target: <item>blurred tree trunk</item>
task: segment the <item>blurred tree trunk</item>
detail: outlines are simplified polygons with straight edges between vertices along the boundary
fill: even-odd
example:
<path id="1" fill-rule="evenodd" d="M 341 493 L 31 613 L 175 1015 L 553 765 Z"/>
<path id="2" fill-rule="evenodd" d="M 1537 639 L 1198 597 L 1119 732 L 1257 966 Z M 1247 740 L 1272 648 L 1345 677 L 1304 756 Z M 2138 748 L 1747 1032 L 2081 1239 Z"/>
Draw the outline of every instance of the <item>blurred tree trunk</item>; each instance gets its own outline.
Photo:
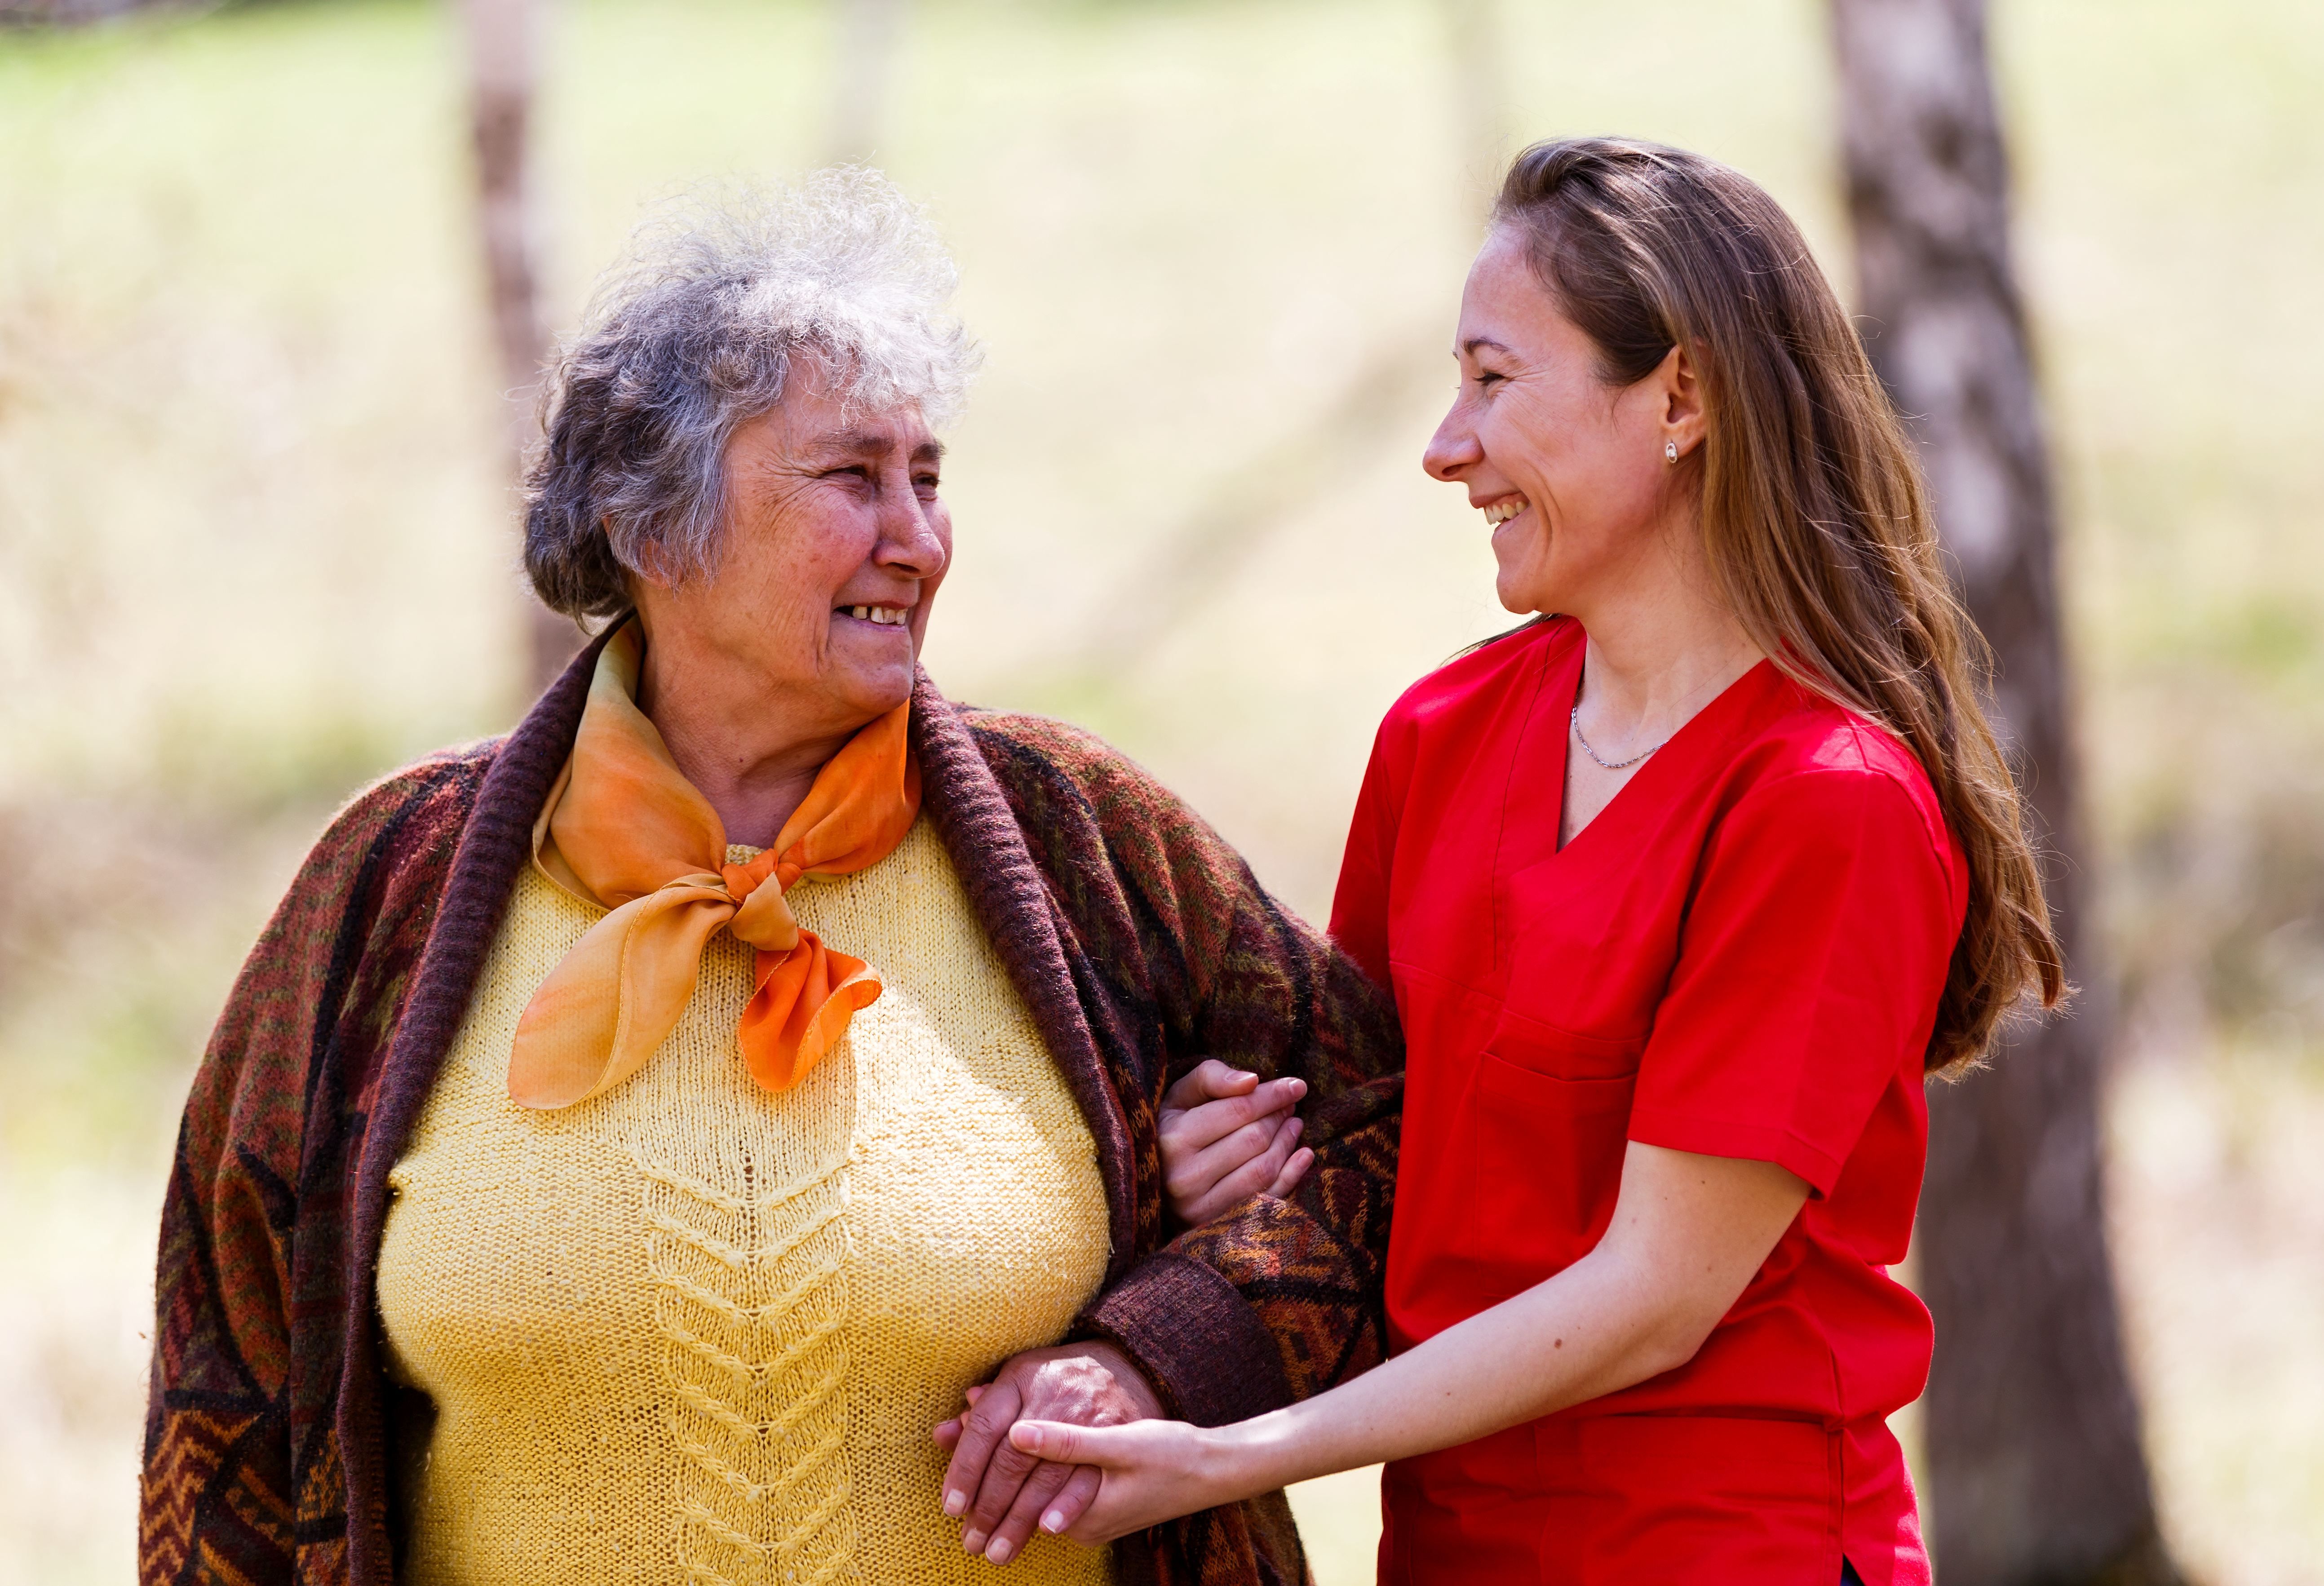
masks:
<path id="1" fill-rule="evenodd" d="M 868 163 L 874 160 L 886 123 L 886 108 L 900 40 L 906 0 L 838 0 L 835 65 L 828 136 L 828 160 L 835 163 Z"/>
<path id="2" fill-rule="evenodd" d="M 1917 1243 L 1922 1285 L 1937 1323 L 1937 1349 L 1924 1410 L 1935 1555 L 1945 1586 L 2173 1582 L 2180 1579 L 2160 1539 L 2136 1399 L 2128 1376 L 2106 1236 L 2098 1101 L 2108 1022 L 2105 981 L 2089 917 L 2088 868 L 2058 591 L 2052 492 L 2022 306 L 2011 267 L 2006 161 L 1987 59 L 1984 0 L 1833 0 L 1842 94 L 1847 198 L 1857 245 L 1861 311 L 1873 361 L 1920 439 L 1947 546 L 1957 562 L 1968 607 L 1993 646 L 1998 670 L 1993 704 L 2050 854 L 2050 895 L 2080 1000 L 2070 1016 L 2015 1029 L 1987 1071 L 1932 1093 L 1932 1146 Z"/>
<path id="3" fill-rule="evenodd" d="M 1439 0 L 1447 32 L 1452 93 L 1460 124 L 1461 178 L 1478 198 L 1475 207 L 1480 214 L 1489 212 L 1514 150 L 1510 148 L 1509 79 L 1507 34 L 1500 0 Z"/>
<path id="4" fill-rule="evenodd" d="M 1122 581 L 1122 598 L 1102 604 L 1102 620 L 1089 630 L 1074 669 L 1102 683 L 1119 680 L 1147 661 L 1190 615 L 1234 580 L 1281 528 L 1296 521 L 1298 510 L 1374 459 L 1412 420 L 1415 394 L 1438 388 L 1444 364 L 1443 331 L 1434 314 L 1377 332 L 1372 349 L 1333 399 L 1317 405 L 1302 424 L 1271 438 L 1238 466 L 1223 471 L 1209 495 Z M 1489 212 L 1512 151 L 1503 0 L 1438 0 L 1446 51 L 1446 81 L 1458 129 L 1458 180 L 1471 198 L 1477 221 Z"/>
<path id="5" fill-rule="evenodd" d="M 469 52 L 471 130 L 489 311 L 503 402 L 505 477 L 513 488 L 528 447 L 538 433 L 536 403 L 549 343 L 537 289 L 538 225 L 530 148 L 532 115 L 546 8 L 545 0 L 456 0 Z M 524 600 L 531 685 L 536 690 L 554 679 L 582 641 L 575 624 L 528 598 Z"/>

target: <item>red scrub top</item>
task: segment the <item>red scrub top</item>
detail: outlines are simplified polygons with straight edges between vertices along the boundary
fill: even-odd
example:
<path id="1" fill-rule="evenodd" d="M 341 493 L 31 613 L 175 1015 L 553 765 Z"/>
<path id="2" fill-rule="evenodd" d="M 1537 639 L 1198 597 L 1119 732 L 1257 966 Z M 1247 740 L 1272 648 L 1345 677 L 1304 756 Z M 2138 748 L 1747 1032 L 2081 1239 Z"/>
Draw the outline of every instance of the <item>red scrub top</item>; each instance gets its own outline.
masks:
<path id="1" fill-rule="evenodd" d="M 1904 1462 L 1885 1418 L 1921 1392 L 1932 1348 L 1929 1314 L 1886 1270 L 1905 1253 L 1926 1152 L 1923 1059 L 1964 910 L 1968 877 L 1923 771 L 1895 739 L 1760 664 L 1685 724 L 1562 852 L 1557 844 L 1569 724 L 1585 650 L 1578 623 L 1559 618 L 1490 644 L 1422 680 L 1382 724 L 1355 816 L 1333 917 L 1333 936 L 1397 997 L 1409 1053 L 1399 1175 L 1387 1278 L 1391 1347 L 1401 1350 L 1551 1277 L 1591 1250 L 1610 1224 L 1627 1141 L 1780 1164 L 1810 1185 L 1812 1195 L 1738 1300 L 1687 1365 L 1615 1394 L 1462 1446 L 1388 1466 L 1384 1481 L 1383 1581 L 1832 1586 L 1846 1555 L 1868 1586 L 1930 1580 Z"/>

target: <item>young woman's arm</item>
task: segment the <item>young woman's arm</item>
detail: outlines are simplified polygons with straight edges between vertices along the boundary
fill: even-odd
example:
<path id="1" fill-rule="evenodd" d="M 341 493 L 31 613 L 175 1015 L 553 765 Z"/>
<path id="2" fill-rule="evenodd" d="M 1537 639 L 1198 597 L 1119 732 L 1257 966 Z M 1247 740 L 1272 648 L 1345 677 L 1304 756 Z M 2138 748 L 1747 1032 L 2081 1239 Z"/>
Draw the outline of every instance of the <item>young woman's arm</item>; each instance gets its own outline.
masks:
<path id="1" fill-rule="evenodd" d="M 1042 1525 L 1093 1545 L 1177 1516 L 1258 1494 L 1317 1475 L 1450 1447 L 1620 1389 L 1685 1363 L 1734 1303 L 1804 1203 L 1809 1187 L 1791 1172 L 1769 1163 L 1687 1153 L 1631 1142 L 1627 1152 L 1617 1209 L 1609 1231 L 1591 1255 L 1531 1289 L 1452 1327 L 1351 1383 L 1301 1404 L 1225 1427 L 1206 1429 L 1157 1420 L 1103 1429 L 1020 1421 L 1010 1434 L 1019 1449 L 1055 1462 L 1097 1467 L 1104 1475 L 1096 1500 L 1079 1517 L 1053 1508 Z"/>

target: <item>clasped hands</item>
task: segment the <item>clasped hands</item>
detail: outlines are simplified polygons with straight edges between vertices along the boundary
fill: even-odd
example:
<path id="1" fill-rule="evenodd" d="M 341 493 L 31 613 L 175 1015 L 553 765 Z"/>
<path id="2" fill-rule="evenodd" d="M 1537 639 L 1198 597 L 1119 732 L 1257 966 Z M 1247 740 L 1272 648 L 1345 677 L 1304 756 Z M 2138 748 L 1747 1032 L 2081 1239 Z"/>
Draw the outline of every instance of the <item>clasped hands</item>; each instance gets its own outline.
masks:
<path id="1" fill-rule="evenodd" d="M 1090 1341 L 1026 1351 L 1003 1363 L 989 1382 L 967 1389 L 965 1412 L 935 1428 L 936 1441 L 952 1456 L 940 1489 L 945 1514 L 962 1521 L 964 1548 L 1000 1565 L 1018 1557 L 1035 1528 L 1059 1535 L 1077 1526 L 1099 1494 L 1100 1471 L 1069 1458 L 1048 1459 L 1024 1445 L 1040 1442 L 1032 1427 L 1011 1436 L 1020 1421 L 1103 1429 L 1165 1416 L 1162 1399 L 1128 1356 L 1110 1343 Z M 1173 1215 L 1183 1226 L 1200 1226 L 1255 1194 L 1290 1195 L 1313 1160 L 1313 1151 L 1296 1148 L 1303 1123 L 1291 1111 L 1306 1092 L 1303 1080 L 1260 1081 L 1209 1058 L 1174 1084 L 1166 1095 L 1157 1128 L 1164 1180 Z M 1082 1528 L 1076 1539 L 1102 1541 Z"/>

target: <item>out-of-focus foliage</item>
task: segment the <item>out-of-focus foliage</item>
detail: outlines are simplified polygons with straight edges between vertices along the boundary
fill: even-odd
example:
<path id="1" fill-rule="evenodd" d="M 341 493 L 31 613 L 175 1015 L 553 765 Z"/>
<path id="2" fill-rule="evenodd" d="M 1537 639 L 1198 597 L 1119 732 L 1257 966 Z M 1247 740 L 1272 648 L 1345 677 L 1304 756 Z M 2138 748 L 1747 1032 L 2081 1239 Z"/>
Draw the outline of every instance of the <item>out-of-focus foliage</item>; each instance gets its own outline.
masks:
<path id="1" fill-rule="evenodd" d="M 445 11 L 417 0 L 152 13 L 78 30 L 0 30 L 0 1581 L 124 1581 L 152 1219 L 183 1081 L 235 961 L 330 806 L 398 759 L 512 719 L 523 651 L 469 198 L 457 42 Z M 1488 183 L 1473 130 L 1631 132 L 1707 150 L 1766 182 L 1842 281 L 1821 9 L 1813 0 L 1510 1 L 1497 84 L 1455 74 L 1442 0 L 918 0 L 906 24 L 878 161 L 934 207 L 963 258 L 963 310 L 991 358 L 946 475 L 961 537 L 928 660 L 955 696 L 1067 714 L 1114 736 L 1198 802 L 1298 908 L 1321 916 L 1373 722 L 1401 686 L 1463 642 L 1502 625 L 1479 522 L 1416 466 L 1451 373 L 1434 373 Z M 2324 1182 L 2298 1141 L 2324 1083 L 2324 540 L 2319 325 L 2307 309 L 2324 208 L 2324 13 L 2302 0 L 1997 0 L 1997 45 L 2020 167 L 2022 235 L 2070 526 L 2067 560 L 2108 930 L 2140 1062 L 2117 1108 L 2120 1235 L 2168 1514 L 2190 1558 L 2223 1581 L 2315 1581 L 2324 1452 L 2324 1277 L 2277 1252 L 2324 1248 Z M 567 326 L 643 197 L 704 176 L 796 171 L 828 146 L 834 15 L 820 0 L 586 0 L 559 12 L 541 124 L 550 322 Z M 1333 1527 L 1335 1569 L 1360 1570 L 1360 1519 Z"/>

